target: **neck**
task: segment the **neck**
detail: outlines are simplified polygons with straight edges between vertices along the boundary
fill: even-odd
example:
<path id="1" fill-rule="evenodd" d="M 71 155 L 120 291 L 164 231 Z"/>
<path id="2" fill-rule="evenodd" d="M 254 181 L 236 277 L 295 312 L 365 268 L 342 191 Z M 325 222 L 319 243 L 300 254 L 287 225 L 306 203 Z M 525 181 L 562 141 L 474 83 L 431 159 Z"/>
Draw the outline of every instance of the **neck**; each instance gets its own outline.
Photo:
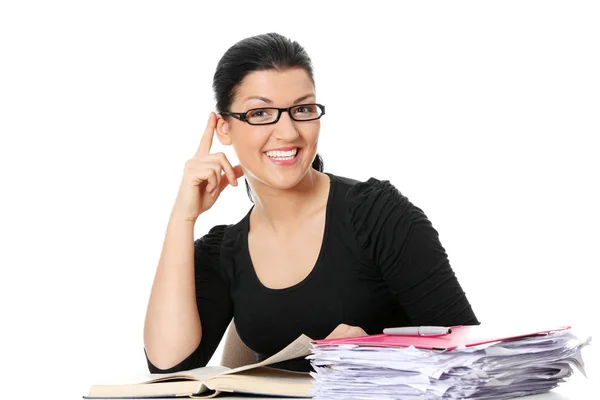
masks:
<path id="1" fill-rule="evenodd" d="M 255 218 L 264 223 L 267 228 L 271 229 L 275 232 L 285 232 L 295 228 L 298 223 L 304 220 L 323 206 L 323 192 L 329 179 L 326 175 L 311 168 L 301 181 L 294 187 L 290 189 L 278 189 L 270 187 L 256 180 L 252 182 L 248 180 L 251 187 L 255 204 L 253 212 Z"/>

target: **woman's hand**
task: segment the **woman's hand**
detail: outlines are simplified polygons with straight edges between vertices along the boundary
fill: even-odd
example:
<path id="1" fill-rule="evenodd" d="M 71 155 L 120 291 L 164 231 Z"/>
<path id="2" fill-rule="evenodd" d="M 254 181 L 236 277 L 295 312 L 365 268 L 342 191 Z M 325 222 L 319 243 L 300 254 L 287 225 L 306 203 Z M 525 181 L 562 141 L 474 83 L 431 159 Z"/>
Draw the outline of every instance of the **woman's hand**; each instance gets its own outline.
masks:
<path id="1" fill-rule="evenodd" d="M 220 194 L 228 185 L 237 186 L 237 179 L 244 175 L 240 165 L 232 167 L 224 153 L 210 154 L 217 118 L 215 113 L 211 112 L 205 131 L 195 155 L 186 162 L 183 176 L 172 214 L 194 223 L 199 215 L 211 208 L 218 198 Z"/>
<path id="2" fill-rule="evenodd" d="M 324 339 L 345 338 L 350 337 L 367 336 L 367 334 L 362 328 L 345 324 L 340 324 Z"/>

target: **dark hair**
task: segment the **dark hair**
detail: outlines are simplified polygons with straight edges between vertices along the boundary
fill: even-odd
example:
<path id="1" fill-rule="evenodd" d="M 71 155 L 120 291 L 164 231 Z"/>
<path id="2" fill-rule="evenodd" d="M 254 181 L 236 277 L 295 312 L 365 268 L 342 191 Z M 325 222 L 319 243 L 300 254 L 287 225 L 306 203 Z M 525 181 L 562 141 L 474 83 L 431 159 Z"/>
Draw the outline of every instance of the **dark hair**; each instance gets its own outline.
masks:
<path id="1" fill-rule="evenodd" d="M 229 109 L 244 77 L 251 72 L 265 70 L 283 70 L 288 68 L 299 67 L 305 70 L 314 84 L 313 70 L 311 61 L 303 46 L 277 33 L 272 32 L 246 38 L 236 43 L 227 50 L 218 63 L 213 79 L 213 89 L 215 94 L 217 114 Z M 323 159 L 317 154 L 311 167 L 323 173 Z M 250 188 L 246 179 L 246 188 L 249 198 L 253 201 Z M 227 114 L 223 118 L 230 118 Z"/>

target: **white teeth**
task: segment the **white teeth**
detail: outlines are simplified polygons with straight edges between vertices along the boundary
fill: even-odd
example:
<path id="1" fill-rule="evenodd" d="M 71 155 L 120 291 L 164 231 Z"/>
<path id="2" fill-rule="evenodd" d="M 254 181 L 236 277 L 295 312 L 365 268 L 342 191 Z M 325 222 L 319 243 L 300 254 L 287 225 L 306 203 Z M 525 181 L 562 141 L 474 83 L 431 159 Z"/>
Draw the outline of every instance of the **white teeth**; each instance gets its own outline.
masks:
<path id="1" fill-rule="evenodd" d="M 267 156 L 273 158 L 287 158 L 291 157 L 292 159 L 297 154 L 298 148 L 296 148 L 290 151 L 270 151 L 266 152 Z"/>

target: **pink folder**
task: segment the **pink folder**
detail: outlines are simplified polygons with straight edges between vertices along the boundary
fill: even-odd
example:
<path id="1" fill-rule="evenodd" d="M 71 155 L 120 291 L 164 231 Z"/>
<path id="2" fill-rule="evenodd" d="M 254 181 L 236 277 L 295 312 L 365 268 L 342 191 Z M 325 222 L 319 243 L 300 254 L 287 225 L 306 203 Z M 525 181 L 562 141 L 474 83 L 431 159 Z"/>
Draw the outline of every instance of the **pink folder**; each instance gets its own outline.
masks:
<path id="1" fill-rule="evenodd" d="M 381 334 L 366 336 L 349 338 L 314 340 L 313 343 L 320 345 L 352 344 L 366 346 L 391 347 L 408 347 L 412 345 L 417 348 L 437 350 L 451 350 L 463 345 L 467 347 L 487 343 L 548 334 L 557 331 L 570 330 L 571 326 L 560 326 L 555 328 L 542 330 L 513 327 L 502 327 L 486 325 L 471 325 L 451 326 L 452 332 L 448 334 L 436 336 L 412 336 L 390 335 Z"/>

